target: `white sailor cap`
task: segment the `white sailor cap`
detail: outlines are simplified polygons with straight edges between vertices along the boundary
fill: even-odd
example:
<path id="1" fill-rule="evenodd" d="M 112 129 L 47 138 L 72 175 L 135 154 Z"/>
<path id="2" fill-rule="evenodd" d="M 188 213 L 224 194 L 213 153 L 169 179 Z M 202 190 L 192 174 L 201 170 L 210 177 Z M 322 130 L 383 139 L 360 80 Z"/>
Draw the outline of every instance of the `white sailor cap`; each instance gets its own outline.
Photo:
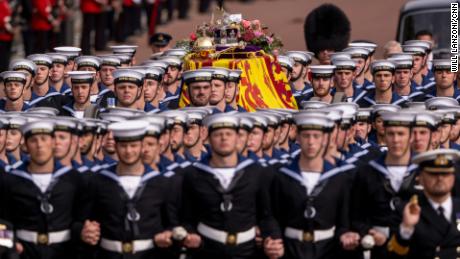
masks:
<path id="1" fill-rule="evenodd" d="M 363 122 L 369 122 L 371 121 L 371 117 L 373 109 L 371 108 L 359 108 L 356 115 L 356 121 Z"/>
<path id="2" fill-rule="evenodd" d="M 294 60 L 288 56 L 283 55 L 279 55 L 277 58 L 278 61 L 281 66 L 286 68 L 290 71 L 292 71 L 294 63 Z"/>
<path id="3" fill-rule="evenodd" d="M 418 112 L 415 114 L 414 127 L 427 127 L 433 130 L 434 130 L 438 127 L 439 123 L 437 116 L 434 114 L 427 111 L 428 112 Z"/>
<path id="4" fill-rule="evenodd" d="M 333 65 L 316 65 L 314 66 L 310 66 L 311 72 L 313 78 L 329 78 L 333 76 L 334 71 L 336 67 Z"/>
<path id="5" fill-rule="evenodd" d="M 120 59 L 121 64 L 128 65 L 126 64 L 130 64 L 130 63 L 132 59 L 133 58 L 129 55 L 125 54 L 112 54 L 116 57 Z"/>
<path id="6" fill-rule="evenodd" d="M 11 129 L 20 129 L 23 125 L 27 123 L 27 119 L 25 117 L 15 116 L 10 118 L 9 119 L 8 124 L 9 122 L 8 128 Z"/>
<path id="7" fill-rule="evenodd" d="M 159 114 L 167 117 L 167 118 L 172 120 L 172 124 L 175 125 L 180 125 L 184 127 L 186 127 L 188 118 L 188 113 L 184 112 L 186 111 L 176 110 L 170 110 L 162 112 Z"/>
<path id="8" fill-rule="evenodd" d="M 369 55 L 370 52 L 369 49 L 368 49 L 361 47 L 349 47 L 343 50 L 343 51 L 350 54 L 352 59 L 354 58 L 358 58 L 367 59 Z"/>
<path id="9" fill-rule="evenodd" d="M 163 132 L 163 128 L 160 124 L 154 123 L 148 123 L 148 125 L 146 129 L 146 136 L 150 136 L 158 138 L 161 134 Z"/>
<path id="10" fill-rule="evenodd" d="M 387 71 L 393 73 L 395 72 L 395 66 L 393 62 L 386 60 L 376 60 L 371 63 L 371 68 L 372 74 L 374 74 L 381 71 Z"/>
<path id="11" fill-rule="evenodd" d="M 214 113 L 215 107 L 213 106 L 207 106 L 195 107 L 187 106 L 182 108 L 179 110 L 184 111 L 188 113 L 191 112 L 198 112 L 202 113 L 206 115 L 210 115 Z"/>
<path id="12" fill-rule="evenodd" d="M 211 80 L 213 71 L 208 69 L 196 69 L 198 70 L 193 70 L 185 71 L 182 75 L 182 77 L 187 84 L 195 82 L 201 82 L 205 81 L 210 82 Z"/>
<path id="13" fill-rule="evenodd" d="M 284 54 L 289 57 L 296 62 L 297 62 L 305 66 L 311 63 L 311 57 L 313 56 L 308 55 L 306 52 L 302 51 L 289 51 Z"/>
<path id="14" fill-rule="evenodd" d="M 440 108 L 447 107 L 454 107 L 459 105 L 457 100 L 453 98 L 449 97 L 433 97 L 425 101 L 425 105 L 428 110 L 436 110 Z"/>
<path id="15" fill-rule="evenodd" d="M 145 67 L 145 79 L 149 79 L 159 81 L 157 82 L 161 82 L 165 72 L 166 71 L 159 67 Z"/>
<path id="16" fill-rule="evenodd" d="M 335 60 L 346 59 L 351 59 L 351 54 L 346 52 L 334 52 L 336 53 L 332 53 L 330 58 L 332 62 L 333 64 Z"/>
<path id="17" fill-rule="evenodd" d="M 407 102 L 406 105 L 408 109 L 415 110 L 413 109 L 420 110 L 424 110 L 426 109 L 425 102 Z"/>
<path id="18" fill-rule="evenodd" d="M 225 114 L 215 114 L 217 115 L 212 115 L 205 118 L 203 122 L 204 125 L 208 128 L 209 132 L 219 129 L 225 128 L 238 129 L 239 127 L 239 119 L 237 116 Z"/>
<path id="19" fill-rule="evenodd" d="M 388 60 L 394 63 L 395 67 L 396 70 L 401 69 L 411 69 L 413 66 L 413 57 L 411 54 L 403 53 L 395 53 L 395 54 L 388 58 L 387 60 Z"/>
<path id="20" fill-rule="evenodd" d="M 167 71 L 167 69 L 169 65 L 170 64 L 164 61 L 156 60 L 148 60 L 141 63 L 142 66 L 153 67 L 157 67 L 163 69 L 165 71 Z"/>
<path id="21" fill-rule="evenodd" d="M 188 51 L 184 49 L 180 48 L 174 48 L 172 49 L 171 49 L 164 51 L 162 55 L 165 56 L 173 56 L 177 57 L 181 59 L 187 55 L 188 53 Z"/>
<path id="22" fill-rule="evenodd" d="M 246 130 L 246 131 L 250 132 L 254 126 L 252 118 L 247 116 L 238 116 L 240 120 L 239 121 L 239 128 L 242 129 Z"/>
<path id="23" fill-rule="evenodd" d="M 40 114 L 44 114 L 50 116 L 56 116 L 59 114 L 59 110 L 55 108 L 51 107 L 33 107 L 29 109 L 28 109 L 26 114 L 33 114 L 31 113 Z"/>
<path id="24" fill-rule="evenodd" d="M 187 115 L 187 125 L 189 126 L 193 124 L 202 125 L 202 122 L 204 118 L 207 114 L 202 112 L 194 111 L 196 112 L 188 112 Z"/>
<path id="25" fill-rule="evenodd" d="M 208 68 L 212 70 L 212 79 L 216 79 L 221 80 L 225 82 L 228 80 L 229 72 L 231 72 L 227 69 L 222 67 L 214 67 L 212 68 Z"/>
<path id="26" fill-rule="evenodd" d="M 415 114 L 410 112 L 406 112 L 400 111 L 398 112 L 382 112 L 381 115 L 382 120 L 385 127 L 394 126 L 398 126 L 409 127 L 413 126 L 415 118 Z"/>
<path id="27" fill-rule="evenodd" d="M 66 73 L 70 78 L 72 84 L 92 84 L 94 80 L 96 72 L 92 71 L 70 71 Z"/>
<path id="28" fill-rule="evenodd" d="M 163 56 L 158 59 L 160 61 L 162 61 L 168 63 L 168 66 L 176 67 L 180 68 L 182 66 L 182 62 L 180 58 L 176 56 Z"/>
<path id="29" fill-rule="evenodd" d="M 303 110 L 310 110 L 319 109 L 325 107 L 327 107 L 329 104 L 325 102 L 318 101 L 312 100 L 308 100 L 310 101 L 302 101 L 301 104 L 300 104 Z"/>
<path id="30" fill-rule="evenodd" d="M 248 116 L 252 119 L 253 123 L 253 128 L 257 127 L 265 131 L 267 130 L 268 124 L 268 118 L 264 116 L 262 116 L 257 112 L 253 112 L 255 113 L 250 113 L 246 115 Z"/>
<path id="31" fill-rule="evenodd" d="M 106 109 L 106 113 L 108 113 L 121 116 L 128 118 L 135 116 L 138 116 L 145 115 L 145 112 L 137 109 L 128 108 L 118 107 L 113 107 Z"/>
<path id="32" fill-rule="evenodd" d="M 369 54 L 372 55 L 375 51 L 377 47 L 377 44 L 371 42 L 365 41 L 355 41 L 348 44 L 349 47 L 354 47 L 363 48 L 369 51 Z"/>
<path id="33" fill-rule="evenodd" d="M 165 129 L 167 120 L 167 117 L 162 115 L 156 114 L 147 114 L 149 115 L 138 116 L 133 118 L 133 119 L 138 120 L 145 120 L 152 124 L 156 124 L 160 126 L 162 131 Z"/>
<path id="34" fill-rule="evenodd" d="M 99 57 L 93 56 L 80 56 L 75 59 L 75 62 L 79 70 L 82 67 L 92 67 L 96 69 L 97 70 L 99 70 L 101 64 L 101 60 Z"/>
<path id="35" fill-rule="evenodd" d="M 101 62 L 100 65 L 101 67 L 104 66 L 119 67 L 121 64 L 121 60 L 119 57 L 112 55 L 105 55 L 103 56 L 99 56 Z"/>
<path id="36" fill-rule="evenodd" d="M 78 130 L 78 120 L 74 118 L 65 116 L 59 116 L 61 117 L 56 117 L 54 120 L 54 130 L 57 131 L 64 131 L 69 132 L 73 134 L 76 134 Z"/>
<path id="37" fill-rule="evenodd" d="M 357 104 L 353 103 L 348 103 L 342 102 L 340 103 L 334 103 L 329 105 L 328 108 L 338 109 L 342 111 L 343 113 L 343 115 L 341 115 L 345 118 L 352 118 L 354 119 L 359 108 L 359 107 Z"/>
<path id="38" fill-rule="evenodd" d="M 421 153 L 416 155 L 411 159 L 412 163 L 417 164 L 419 169 L 424 172 L 438 174 L 442 174 L 446 173 L 450 174 L 456 172 L 455 167 L 456 163 L 460 158 L 460 152 L 454 149 L 438 149 L 436 150 L 432 150 Z"/>
<path id="39" fill-rule="evenodd" d="M 128 117 L 120 115 L 121 114 L 111 113 L 109 112 L 99 113 L 99 118 L 100 118 L 105 121 L 112 122 L 110 123 L 117 122 L 126 121 Z"/>
<path id="40" fill-rule="evenodd" d="M 131 57 L 133 57 L 135 54 L 138 47 L 139 46 L 133 45 L 118 45 L 114 46 L 110 46 L 111 49 L 114 54 L 123 54 L 128 55 Z"/>
<path id="41" fill-rule="evenodd" d="M 333 59 L 332 62 L 335 67 L 335 71 L 345 70 L 349 70 L 354 71 L 356 68 L 356 63 L 350 58 L 348 59 Z"/>
<path id="42" fill-rule="evenodd" d="M 123 142 L 130 141 L 137 141 L 143 139 L 146 134 L 149 123 L 145 121 L 141 120 L 131 120 L 129 121 L 117 122 L 109 124 L 108 128 L 113 134 L 115 141 L 119 141 Z"/>
<path id="43" fill-rule="evenodd" d="M 451 60 L 449 59 L 436 59 L 432 61 L 433 65 L 433 71 L 442 70 L 446 70 L 451 71 Z"/>
<path id="44" fill-rule="evenodd" d="M 280 123 L 281 117 L 279 114 L 277 114 L 267 111 L 261 111 L 257 113 L 261 115 L 259 116 L 265 116 L 267 119 L 267 126 L 270 127 L 274 127 L 274 128 L 278 127 L 279 123 Z"/>
<path id="45" fill-rule="evenodd" d="M 0 116 L 0 129 L 8 129 L 9 125 L 9 118 L 6 116 Z"/>
<path id="46" fill-rule="evenodd" d="M 242 71 L 238 69 L 232 69 L 234 70 L 229 70 L 228 79 L 229 82 L 232 82 L 239 83 L 241 78 Z"/>
<path id="47" fill-rule="evenodd" d="M 27 56 L 27 60 L 28 59 L 35 63 L 36 66 L 40 65 L 44 66 L 51 67 L 51 66 L 53 62 L 50 56 L 49 56 L 45 54 L 34 54 Z"/>
<path id="48" fill-rule="evenodd" d="M 33 75 L 35 75 L 37 69 L 35 63 L 30 60 L 26 59 L 16 59 L 11 62 L 10 61 L 9 70 L 16 71 L 21 70 L 25 70 L 32 74 Z"/>
<path id="49" fill-rule="evenodd" d="M 391 104 L 374 104 L 376 105 L 372 105 L 372 120 L 374 120 L 382 114 L 380 113 L 387 112 L 397 112 L 401 110 L 401 107 L 397 105 Z"/>
<path id="50" fill-rule="evenodd" d="M 53 65 L 54 64 L 61 64 L 66 65 L 68 62 L 69 57 L 63 54 L 54 52 L 55 53 L 47 53 L 48 56 L 51 57 Z"/>
<path id="51" fill-rule="evenodd" d="M 113 72 L 114 82 L 115 84 L 122 83 L 132 83 L 137 85 L 138 86 L 142 86 L 144 77 L 144 74 L 138 71 L 131 69 L 118 69 Z"/>
<path id="52" fill-rule="evenodd" d="M 56 52 L 67 56 L 71 60 L 79 56 L 81 52 L 81 48 L 70 46 L 62 46 L 58 47 L 55 47 L 54 50 Z"/>
<path id="53" fill-rule="evenodd" d="M 457 120 L 457 116 L 458 110 L 452 109 L 442 109 L 438 110 L 432 111 L 439 116 L 440 116 L 441 120 L 440 123 L 443 124 L 455 124 Z"/>
<path id="54" fill-rule="evenodd" d="M 431 41 L 423 40 L 409 40 L 404 42 L 404 45 L 412 46 L 416 46 L 424 48 L 426 51 L 430 51 L 431 50 L 433 45 Z"/>
<path id="55" fill-rule="evenodd" d="M 298 130 L 318 130 L 327 132 L 331 129 L 331 125 L 335 124 L 332 120 L 325 116 L 321 116 L 309 115 L 302 113 L 294 115 L 294 120 Z"/>
<path id="56" fill-rule="evenodd" d="M 326 114 L 327 118 L 328 118 L 332 121 L 336 123 L 340 123 L 342 121 L 343 111 L 339 109 L 325 109 L 327 110 L 323 110 L 328 114 Z M 322 109 L 321 111 L 323 111 Z"/>
<path id="57" fill-rule="evenodd" d="M 36 120 L 38 121 L 34 121 L 28 122 L 22 125 L 20 129 L 21 129 L 22 134 L 27 138 L 33 135 L 40 134 L 49 134 L 49 135 L 53 134 L 54 130 L 54 121 L 50 120 Z"/>
<path id="58" fill-rule="evenodd" d="M 17 71 L 5 71 L 1 73 L 0 72 L 0 76 L 1 80 L 5 83 L 12 82 L 19 82 L 23 84 L 26 82 L 27 78 L 27 76 L 25 72 Z"/>
<path id="59" fill-rule="evenodd" d="M 405 52 L 401 52 L 399 53 L 392 53 L 390 54 L 388 59 L 390 60 L 407 59 L 413 59 L 413 53 Z"/>
<path id="60" fill-rule="evenodd" d="M 413 45 L 403 45 L 402 48 L 404 52 L 412 53 L 414 55 L 420 56 L 424 56 L 426 53 L 426 49 L 422 47 Z"/>

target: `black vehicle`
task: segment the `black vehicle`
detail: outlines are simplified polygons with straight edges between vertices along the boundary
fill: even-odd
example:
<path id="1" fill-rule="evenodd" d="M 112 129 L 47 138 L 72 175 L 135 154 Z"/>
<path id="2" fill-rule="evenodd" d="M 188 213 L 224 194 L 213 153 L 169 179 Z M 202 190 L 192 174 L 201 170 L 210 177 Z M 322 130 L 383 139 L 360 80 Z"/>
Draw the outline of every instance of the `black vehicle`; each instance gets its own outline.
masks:
<path id="1" fill-rule="evenodd" d="M 450 9 L 451 3 L 460 2 L 457 0 L 413 0 L 407 2 L 401 9 L 399 19 L 396 40 L 399 42 L 403 43 L 407 40 L 415 39 L 416 33 L 422 30 L 427 30 L 432 32 L 435 43 L 433 50 L 433 54 L 435 55 L 439 52 L 443 52 L 450 49 Z"/>

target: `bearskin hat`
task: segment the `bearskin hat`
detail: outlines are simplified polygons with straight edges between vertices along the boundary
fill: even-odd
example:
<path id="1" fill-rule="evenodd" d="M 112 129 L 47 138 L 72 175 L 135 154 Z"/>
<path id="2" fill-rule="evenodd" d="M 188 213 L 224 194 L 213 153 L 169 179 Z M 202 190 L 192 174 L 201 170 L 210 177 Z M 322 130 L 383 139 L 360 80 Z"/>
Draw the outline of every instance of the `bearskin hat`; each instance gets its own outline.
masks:
<path id="1" fill-rule="evenodd" d="M 338 7 L 332 4 L 323 4 L 310 12 L 306 18 L 304 26 L 304 35 L 307 47 L 311 51 L 316 55 L 322 50 L 331 49 L 329 50 L 339 51 L 347 47 L 350 37 L 351 27 L 350 22 L 345 13 Z"/>

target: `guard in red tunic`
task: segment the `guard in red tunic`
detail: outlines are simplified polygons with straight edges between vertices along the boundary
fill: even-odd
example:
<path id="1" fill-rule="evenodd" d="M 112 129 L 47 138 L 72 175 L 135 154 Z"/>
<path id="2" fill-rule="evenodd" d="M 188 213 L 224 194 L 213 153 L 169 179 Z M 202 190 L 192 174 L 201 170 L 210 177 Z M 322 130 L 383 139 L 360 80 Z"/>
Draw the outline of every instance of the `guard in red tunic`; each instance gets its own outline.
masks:
<path id="1" fill-rule="evenodd" d="M 107 13 L 104 11 L 104 7 L 108 5 L 109 0 L 80 0 L 80 8 L 83 15 L 83 22 L 81 42 L 80 46 L 83 54 L 87 55 L 91 54 L 91 40 L 90 36 L 92 31 L 95 30 L 95 50 L 104 50 L 106 46 L 105 31 L 107 26 L 106 22 L 107 20 L 105 17 Z"/>
<path id="2" fill-rule="evenodd" d="M 11 49 L 13 38 L 13 28 L 11 24 L 11 18 L 12 12 L 9 5 L 7 0 L 0 0 L 0 53 L 2 53 L 2 57 L 0 60 L 0 71 L 4 71 L 7 70 L 10 58 Z"/>

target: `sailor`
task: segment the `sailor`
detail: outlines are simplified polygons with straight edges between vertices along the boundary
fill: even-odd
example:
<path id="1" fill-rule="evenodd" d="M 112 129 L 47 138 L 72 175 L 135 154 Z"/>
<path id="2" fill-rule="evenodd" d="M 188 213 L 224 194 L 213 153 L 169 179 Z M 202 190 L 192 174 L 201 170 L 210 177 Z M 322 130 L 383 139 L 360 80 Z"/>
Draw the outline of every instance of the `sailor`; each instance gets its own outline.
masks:
<path id="1" fill-rule="evenodd" d="M 206 158 L 189 167 L 184 175 L 183 184 L 182 207 L 184 218 L 182 224 L 186 229 L 188 233 L 184 240 L 184 244 L 188 249 L 199 248 L 195 252 L 197 258 L 253 258 L 256 254 L 256 225 L 260 228 L 264 242 L 265 253 L 271 258 L 280 258 L 283 254 L 283 247 L 278 228 L 274 222 L 271 212 L 266 184 L 264 177 L 270 174 L 270 168 L 263 168 L 252 160 L 241 157 L 237 152 L 237 143 L 239 122 L 236 116 L 224 114 L 207 116 L 204 124 L 208 127 L 210 145 L 213 152 Z"/>
<path id="2" fill-rule="evenodd" d="M 101 61 L 99 73 L 100 81 L 98 84 L 98 96 L 96 102 L 100 107 L 108 107 L 108 98 L 115 98 L 114 91 L 114 79 L 113 74 L 115 70 L 121 66 L 121 61 L 118 57 L 111 55 L 105 56 L 100 56 Z"/>
<path id="3" fill-rule="evenodd" d="M 450 59 L 438 59 L 433 61 L 433 68 L 435 83 L 433 87 L 425 89 L 426 97 L 428 99 L 434 97 L 450 97 L 456 99 L 457 101 L 460 100 L 460 90 L 455 87 L 454 82 L 456 75 L 455 73 L 451 71 Z"/>
<path id="4" fill-rule="evenodd" d="M 190 100 L 190 106 L 195 107 L 208 106 L 211 93 L 211 86 L 212 70 L 206 69 L 199 69 L 197 70 L 190 70 L 183 73 L 182 76 L 184 81 L 188 87 L 188 92 Z"/>
<path id="5" fill-rule="evenodd" d="M 167 63 L 169 65 L 165 71 L 162 82 L 162 86 L 165 93 L 165 97 L 161 100 L 162 106 L 167 107 L 171 109 L 175 109 L 178 107 L 178 103 L 180 95 L 182 88 L 181 86 L 182 82 L 181 78 L 182 76 L 182 62 L 180 58 L 176 56 L 162 56 L 159 60 Z"/>
<path id="6" fill-rule="evenodd" d="M 371 250 L 371 258 L 387 258 L 386 243 L 400 221 L 398 210 L 403 206 L 403 202 L 408 200 L 415 191 L 416 175 L 416 165 L 411 164 L 410 160 L 411 156 L 410 145 L 412 137 L 411 130 L 414 121 L 414 117 L 413 113 L 401 112 L 385 112 L 381 114 L 384 125 L 384 138 L 388 148 L 388 152 L 383 153 L 380 157 L 358 167 L 357 171 L 351 191 L 351 204 L 350 208 L 352 217 L 352 228 L 359 233 L 361 237 L 372 240 L 375 245 Z M 363 247 L 367 250 L 371 247 Z"/>
<path id="7" fill-rule="evenodd" d="M 127 66 L 132 66 L 136 65 L 136 60 L 135 56 L 138 46 L 136 45 L 117 45 L 115 46 L 110 46 L 111 50 L 112 48 L 112 53 L 118 56 L 119 55 L 127 56 L 128 57 L 128 61 L 123 61 L 122 59 L 122 64 L 127 62 Z"/>
<path id="8" fill-rule="evenodd" d="M 26 77 L 26 82 L 24 86 L 23 93 L 24 99 L 25 101 L 29 101 L 31 97 L 32 93 L 32 88 L 33 78 L 35 77 L 36 73 L 37 67 L 33 61 L 26 59 L 17 59 L 15 60 L 14 60 L 10 63 L 9 70 L 14 71 L 18 71 L 25 72 L 27 76 Z"/>
<path id="9" fill-rule="evenodd" d="M 52 66 L 51 66 L 49 79 L 52 87 L 57 91 L 63 95 L 66 95 L 70 93 L 70 87 L 65 80 L 65 73 L 66 73 L 65 69 L 67 65 L 68 61 L 68 57 L 62 54 L 56 53 L 48 53 L 52 60 Z"/>
<path id="10" fill-rule="evenodd" d="M 228 112 L 234 110 L 226 103 L 225 96 L 225 90 L 227 85 L 229 73 L 229 69 L 217 67 L 219 68 L 208 68 L 212 70 L 211 89 L 211 93 L 209 101 L 209 105 L 215 106 L 216 112 Z"/>
<path id="11" fill-rule="evenodd" d="M 164 70 L 159 67 L 150 67 L 145 70 L 144 93 L 144 101 L 152 106 L 157 109 L 164 110 L 167 108 L 160 106 L 160 101 L 159 95 L 162 87 L 161 85 L 162 79 L 164 75 Z"/>
<path id="12" fill-rule="evenodd" d="M 8 111 L 16 111 L 16 112 L 29 110 L 30 106 L 24 101 L 24 94 L 25 85 L 27 81 L 27 76 L 26 72 L 18 71 L 5 71 L 0 74 L 0 77 L 3 82 L 4 86 L 5 98 L 0 100 L 0 110 L 7 112 Z"/>
<path id="13" fill-rule="evenodd" d="M 332 89 L 332 95 L 335 95 L 337 93 L 343 93 L 346 101 L 347 102 L 357 103 L 360 99 L 364 97 L 367 92 L 365 89 L 356 87 L 353 83 L 354 79 L 354 75 L 356 67 L 355 61 L 350 58 L 336 59 L 333 58 L 332 61 L 333 65 L 335 65 L 334 76 L 334 89 Z"/>
<path id="14" fill-rule="evenodd" d="M 333 65 L 316 65 L 311 67 L 312 83 L 313 91 L 309 94 L 302 97 L 301 101 L 307 101 L 312 99 L 323 102 L 328 103 L 332 103 L 334 97 L 331 95 L 331 91 L 333 83 L 332 76 L 333 78 L 335 68 L 337 68 Z"/>
<path id="15" fill-rule="evenodd" d="M 5 148 L 8 159 L 9 165 L 14 167 L 22 163 L 22 161 L 26 159 L 27 155 L 23 152 L 22 147 L 24 143 L 24 137 L 22 133 L 21 128 L 27 121 L 25 117 L 18 116 L 9 117 L 7 132 L 6 146 Z"/>
<path id="16" fill-rule="evenodd" d="M 239 112 L 244 112 L 247 110 L 238 103 L 242 103 L 240 101 L 241 97 L 240 96 L 239 82 L 240 83 L 242 71 L 238 69 L 234 69 L 236 70 L 230 70 L 229 73 L 228 77 L 228 81 L 225 88 L 225 99 L 226 103 L 230 106 L 230 108 Z"/>
<path id="17" fill-rule="evenodd" d="M 358 233 L 349 232 L 349 223 L 348 212 L 350 179 L 343 168 L 334 166 L 325 160 L 323 156 L 325 152 L 331 121 L 323 116 L 316 116 L 308 114 L 297 114 L 294 118 L 298 131 L 298 138 L 301 149 L 301 154 L 288 164 L 280 168 L 275 178 L 272 193 L 274 215 L 278 221 L 284 233 L 284 242 L 286 253 L 284 258 L 338 258 L 340 250 L 338 246 L 342 246 L 346 249 L 353 249 L 358 246 L 360 237 Z M 285 213 L 288 209 L 291 213 Z"/>
<path id="18" fill-rule="evenodd" d="M 359 89 L 365 89 L 373 88 L 372 82 L 368 80 L 365 76 L 370 66 L 369 50 L 365 48 L 359 47 L 349 47 L 343 50 L 343 51 L 350 54 L 354 62 L 355 60 L 356 69 L 354 72 L 355 77 L 353 81 L 353 86 Z"/>
<path id="19" fill-rule="evenodd" d="M 428 111 L 421 110 L 417 110 L 415 117 L 414 126 L 412 130 L 413 140 L 411 146 L 411 151 L 415 154 L 420 154 L 432 150 L 433 135 L 437 134 L 439 123 L 438 116 Z"/>
<path id="20" fill-rule="evenodd" d="M 115 148 L 119 158 L 119 162 L 97 173 L 92 177 L 88 193 L 88 202 L 85 207 L 79 222 L 83 227 L 80 237 L 86 243 L 93 246 L 98 245 L 97 255 L 106 258 L 155 258 L 155 247 L 167 247 L 171 245 L 171 231 L 166 230 L 169 226 L 167 217 L 163 213 L 167 208 L 167 196 L 168 180 L 160 173 L 142 162 L 142 145 L 149 123 L 145 121 L 132 120 L 128 123 L 124 122 L 113 123 L 109 125 L 109 130 L 113 132 L 116 143 Z"/>
<path id="21" fill-rule="evenodd" d="M 408 101 L 413 102 L 423 102 L 425 98 L 424 94 L 412 79 L 413 58 L 411 54 L 403 54 L 399 53 L 391 56 L 388 60 L 392 61 L 395 65 L 395 74 L 394 91 L 403 98 Z"/>
<path id="22" fill-rule="evenodd" d="M 383 60 L 377 60 L 371 63 L 371 69 L 374 79 L 375 89 L 370 90 L 358 103 L 360 107 L 369 107 L 375 104 L 389 104 L 402 105 L 407 101 L 397 94 L 392 90 L 394 81 L 395 65 L 391 61 Z"/>
<path id="23" fill-rule="evenodd" d="M 63 166 L 54 157 L 52 146 L 54 146 L 55 139 L 53 136 L 54 122 L 50 120 L 40 120 L 24 124 L 21 128 L 25 141 L 25 145 L 31 157 L 21 165 L 2 178 L 1 188 L 2 194 L 1 210 L 5 213 L 4 219 L 10 221 L 14 226 L 18 244 L 16 245 L 17 249 L 21 254 L 21 258 L 74 258 L 75 253 L 71 241 L 73 231 L 79 232 L 79 225 L 74 225 L 79 209 L 78 205 L 84 185 L 80 174 L 70 167 Z"/>
<path id="24" fill-rule="evenodd" d="M 71 97 L 69 98 L 69 102 L 62 107 L 62 115 L 67 116 L 72 116 L 80 119 L 84 117 L 85 111 L 91 107 L 90 96 L 91 87 L 95 79 L 96 73 L 91 71 L 72 71 L 67 73 L 71 79 Z"/>
<path id="25" fill-rule="evenodd" d="M 197 112 L 187 112 L 188 115 L 187 120 L 187 128 L 186 132 L 184 136 L 183 143 L 185 148 L 184 155 L 186 160 L 192 163 L 203 160 L 208 154 L 203 142 L 206 140 L 206 131 L 202 124 L 203 119 L 208 114 Z"/>
<path id="26" fill-rule="evenodd" d="M 50 69 L 52 65 L 52 60 L 50 56 L 43 54 L 35 54 L 27 57 L 29 59 L 34 62 L 37 68 L 32 87 L 32 94 L 30 100 L 28 104 L 31 106 L 42 107 L 51 107 L 60 110 L 62 106 L 63 99 L 62 95 L 53 88 L 50 84 L 49 75 Z"/>
<path id="27" fill-rule="evenodd" d="M 375 143 L 379 147 L 381 151 L 386 151 L 387 149 L 384 136 L 384 130 L 383 121 L 381 115 L 382 112 L 386 112 L 388 111 L 393 112 L 397 112 L 402 109 L 399 106 L 390 104 L 377 104 L 372 106 L 371 119 L 372 129 L 368 136 L 368 140 L 372 143 Z"/>
<path id="28" fill-rule="evenodd" d="M 116 107 L 138 109 L 137 102 L 142 92 L 143 83 L 144 77 L 143 73 L 132 69 L 118 69 L 113 73 L 114 79 L 115 89 L 116 103 Z"/>
<path id="29" fill-rule="evenodd" d="M 290 80 L 291 90 L 296 98 L 300 96 L 305 95 L 311 92 L 312 88 L 310 84 L 306 83 L 310 70 L 309 65 L 310 67 L 312 57 L 303 51 L 287 51 L 286 56 L 290 57 L 294 61 L 291 74 Z"/>
<path id="30" fill-rule="evenodd" d="M 100 89 L 99 80 L 100 82 L 100 77 L 101 59 L 97 57 L 93 56 L 81 56 L 75 59 L 76 66 L 78 71 L 84 71 L 93 72 L 97 75 L 95 75 L 95 81 L 94 79 L 90 90 L 90 102 L 95 104 L 97 100 L 100 92 L 105 89 Z"/>

